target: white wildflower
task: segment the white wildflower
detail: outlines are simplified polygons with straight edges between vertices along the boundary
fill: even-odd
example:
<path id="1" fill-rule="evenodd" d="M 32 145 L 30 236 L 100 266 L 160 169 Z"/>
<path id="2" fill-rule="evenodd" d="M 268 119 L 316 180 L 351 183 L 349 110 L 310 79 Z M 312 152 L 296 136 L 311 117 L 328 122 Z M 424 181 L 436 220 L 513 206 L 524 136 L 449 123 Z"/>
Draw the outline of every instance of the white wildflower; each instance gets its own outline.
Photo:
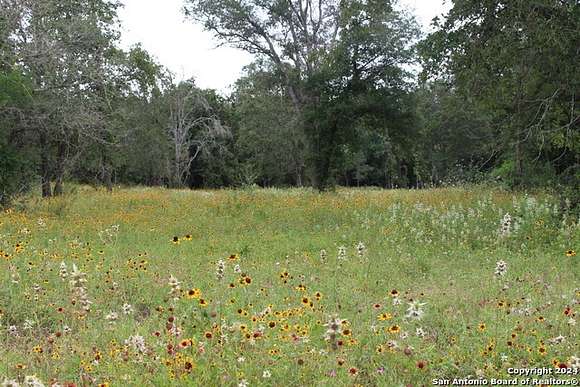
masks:
<path id="1" fill-rule="evenodd" d="M 406 318 L 415 319 L 415 320 L 419 320 L 423 317 L 424 313 L 423 306 L 427 304 L 425 303 L 421 303 L 418 301 L 413 301 L 409 303 L 408 302 L 409 307 L 406 311 Z"/>
<path id="2" fill-rule="evenodd" d="M 131 304 L 126 303 L 122 306 L 123 312 L 125 315 L 129 315 L 133 313 L 134 311 L 134 310 Z"/>
<path id="3" fill-rule="evenodd" d="M 225 270 L 225 264 L 224 260 L 220 260 L 217 262 L 216 275 L 217 279 L 220 280 L 224 278 Z"/>
<path id="4" fill-rule="evenodd" d="M 333 349 L 338 349 L 337 340 L 339 333 L 343 320 L 339 319 L 335 314 L 329 318 L 328 322 L 324 325 L 327 329 L 324 335 L 324 339 L 330 343 Z"/>
<path id="5" fill-rule="evenodd" d="M 32 329 L 35 324 L 34 320 L 26 319 L 23 325 L 23 329 L 28 330 Z"/>
<path id="6" fill-rule="evenodd" d="M 174 323 L 172 327 L 169 331 L 173 336 L 177 337 L 181 335 L 182 333 L 182 329 L 176 325 Z"/>
<path id="7" fill-rule="evenodd" d="M 62 280 L 64 281 L 68 276 L 68 272 L 67 267 L 64 261 L 62 261 L 60 265 L 59 271 L 59 275 Z"/>
<path id="8" fill-rule="evenodd" d="M 320 252 L 320 258 L 322 262 L 326 262 L 327 257 L 327 253 L 325 249 L 322 249 Z"/>
<path id="9" fill-rule="evenodd" d="M 342 246 L 340 246 L 338 250 L 338 260 L 341 261 L 346 260 L 346 247 Z"/>
<path id="10" fill-rule="evenodd" d="M 118 317 L 118 313 L 114 312 L 110 312 L 110 313 L 106 315 L 105 319 L 109 322 L 109 324 L 113 325 L 117 320 L 119 316 Z"/>
<path id="11" fill-rule="evenodd" d="M 0 387 L 20 387 L 20 385 L 16 380 L 12 379 L 4 379 L 4 380 L 0 385 Z"/>
<path id="12" fill-rule="evenodd" d="M 501 223 L 500 234 L 501 237 L 506 237 L 510 235 L 511 231 L 512 223 L 512 219 L 510 214 L 506 213 L 503 218 Z"/>
<path id="13" fill-rule="evenodd" d="M 17 336 L 18 334 L 18 330 L 17 326 L 13 325 L 12 325 L 8 327 L 8 332 L 10 335 Z"/>
<path id="14" fill-rule="evenodd" d="M 88 300 L 87 292 L 85 287 L 86 279 L 86 274 L 80 271 L 74 263 L 73 266 L 72 271 L 70 274 L 70 278 L 71 278 L 69 282 L 72 289 L 73 295 L 77 297 L 84 311 L 90 311 L 90 306 L 92 302 Z"/>
<path id="15" fill-rule="evenodd" d="M 181 296 L 181 288 L 180 286 L 181 282 L 177 280 L 177 278 L 172 275 L 171 274 L 169 279 L 168 284 L 171 288 L 168 295 L 172 296 L 172 297 L 174 301 L 178 300 Z"/>
<path id="16" fill-rule="evenodd" d="M 271 376 L 271 372 L 268 370 L 264 370 L 262 376 L 262 378 L 270 378 Z"/>
<path id="17" fill-rule="evenodd" d="M 130 336 L 130 337 L 124 341 L 124 344 L 130 346 L 137 351 L 143 354 L 146 350 L 145 341 L 143 337 L 139 335 Z"/>
<path id="18" fill-rule="evenodd" d="M 17 284 L 20 282 L 20 275 L 16 266 L 11 264 L 9 265 L 9 269 L 11 273 L 11 282 Z"/>
<path id="19" fill-rule="evenodd" d="M 41 380 L 34 375 L 30 376 L 26 376 L 24 381 L 24 385 L 26 386 L 35 387 L 42 387 L 46 386 L 41 382 Z"/>
<path id="20" fill-rule="evenodd" d="M 507 272 L 507 264 L 505 261 L 501 260 L 496 263 L 495 274 L 495 275 L 500 276 L 500 277 L 505 275 Z"/>
<path id="21" fill-rule="evenodd" d="M 363 258 L 365 256 L 366 252 L 366 247 L 362 241 L 359 241 L 356 247 L 357 253 L 357 255 L 361 258 Z"/>
<path id="22" fill-rule="evenodd" d="M 547 341 L 551 344 L 559 344 L 565 341 L 566 340 L 564 336 L 560 335 L 558 336 L 550 339 Z"/>

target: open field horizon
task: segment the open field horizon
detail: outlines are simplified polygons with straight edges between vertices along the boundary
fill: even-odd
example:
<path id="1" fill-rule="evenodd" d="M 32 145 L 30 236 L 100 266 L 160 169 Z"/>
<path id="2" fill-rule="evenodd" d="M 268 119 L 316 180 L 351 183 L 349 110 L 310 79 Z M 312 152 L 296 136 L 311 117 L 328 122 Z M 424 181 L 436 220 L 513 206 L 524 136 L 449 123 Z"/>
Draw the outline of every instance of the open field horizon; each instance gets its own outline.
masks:
<path id="1" fill-rule="evenodd" d="M 0 381 L 22 381 L 33 374 L 46 385 L 176 385 L 273 386 L 277 385 L 364 386 L 432 385 L 432 379 L 465 378 L 514 378 L 507 369 L 545 367 L 560 373 L 552 377 L 577 381 L 580 367 L 577 313 L 580 303 L 580 264 L 576 252 L 580 238 L 577 219 L 554 197 L 546 193 L 526 194 L 481 187 L 417 190 L 345 189 L 323 194 L 311 189 L 175 190 L 156 188 L 126 188 L 110 193 L 77 185 L 68 195 L 44 200 L 29 198 L 21 210 L 7 210 L 0 215 L 0 266 L 4 285 L 0 291 Z"/>

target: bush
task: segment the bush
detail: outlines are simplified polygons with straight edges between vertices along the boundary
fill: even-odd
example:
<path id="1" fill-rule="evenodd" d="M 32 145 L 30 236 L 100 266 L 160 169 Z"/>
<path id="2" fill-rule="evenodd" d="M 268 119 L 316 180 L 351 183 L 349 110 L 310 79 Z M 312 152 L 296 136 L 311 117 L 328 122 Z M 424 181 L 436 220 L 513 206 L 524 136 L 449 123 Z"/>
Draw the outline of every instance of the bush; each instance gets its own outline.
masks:
<path id="1" fill-rule="evenodd" d="M 9 146 L 0 142 L 0 207 L 4 207 L 8 206 L 15 196 L 26 192 L 30 189 L 34 176 L 34 171 L 32 166 L 28 160 L 21 154 Z"/>

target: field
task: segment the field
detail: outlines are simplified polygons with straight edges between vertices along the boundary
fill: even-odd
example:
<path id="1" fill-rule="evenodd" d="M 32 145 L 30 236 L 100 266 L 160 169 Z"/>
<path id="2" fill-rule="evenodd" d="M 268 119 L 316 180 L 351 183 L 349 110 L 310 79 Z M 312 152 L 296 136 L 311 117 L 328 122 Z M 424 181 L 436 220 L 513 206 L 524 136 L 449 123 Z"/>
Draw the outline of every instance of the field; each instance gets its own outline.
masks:
<path id="1" fill-rule="evenodd" d="M 580 308 L 580 263 L 575 251 L 580 243 L 578 220 L 569 216 L 558 201 L 546 194 L 524 195 L 489 189 L 448 188 L 422 191 L 353 189 L 321 194 L 308 190 L 247 190 L 197 191 L 136 188 L 109 193 L 81 186 L 67 196 L 46 201 L 30 199 L 25 207 L 0 214 L 0 266 L 3 286 L 0 290 L 0 381 L 67 385 L 156 386 L 182 385 L 267 386 L 367 386 L 432 385 L 432 380 L 458 377 L 511 378 L 508 368 L 546 367 L 559 372 L 580 373 L 577 315 Z"/>

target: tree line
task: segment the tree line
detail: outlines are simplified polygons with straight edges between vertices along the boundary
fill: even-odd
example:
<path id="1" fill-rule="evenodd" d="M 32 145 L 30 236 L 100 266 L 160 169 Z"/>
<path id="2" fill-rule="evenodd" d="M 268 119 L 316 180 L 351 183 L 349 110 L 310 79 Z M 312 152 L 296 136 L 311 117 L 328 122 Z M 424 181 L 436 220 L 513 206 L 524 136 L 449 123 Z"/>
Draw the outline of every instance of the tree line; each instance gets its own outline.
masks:
<path id="1" fill-rule="evenodd" d="M 194 79 L 179 81 L 138 44 L 125 51 L 119 47 L 118 0 L 0 0 L 0 203 L 7 204 L 12 197 L 39 186 L 44 197 L 63 194 L 65 180 L 112 187 L 116 184 L 162 185 L 171 187 L 310 186 L 323 190 L 336 186 L 420 187 L 495 179 L 510 187 L 551 186 L 576 191 L 580 180 L 580 139 L 577 95 L 580 91 L 580 5 L 575 0 L 455 0 L 444 20 L 433 20 L 433 33 L 423 35 L 413 15 L 390 0 L 184 0 L 183 16 L 213 33 L 218 41 L 253 54 L 255 59 L 227 96 L 197 86 Z"/>

